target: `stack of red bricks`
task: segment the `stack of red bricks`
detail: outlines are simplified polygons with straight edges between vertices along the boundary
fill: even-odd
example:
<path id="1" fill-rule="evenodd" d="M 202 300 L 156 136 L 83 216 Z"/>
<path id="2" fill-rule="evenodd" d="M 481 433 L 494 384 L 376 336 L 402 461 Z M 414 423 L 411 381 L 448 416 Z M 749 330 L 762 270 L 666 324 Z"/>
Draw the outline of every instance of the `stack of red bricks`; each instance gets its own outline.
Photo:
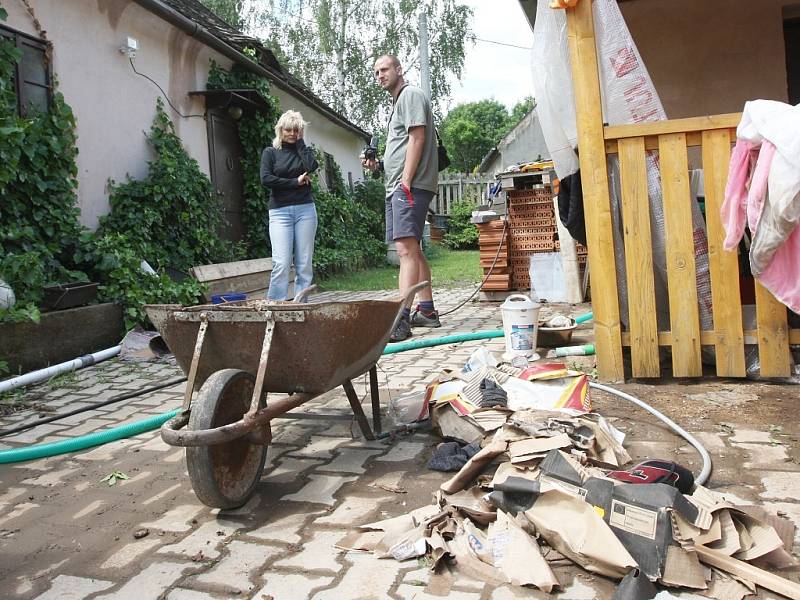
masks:
<path id="1" fill-rule="evenodd" d="M 586 267 L 588 255 L 588 248 L 582 244 L 576 241 L 576 247 L 578 264 L 580 272 L 580 276 L 583 277 L 583 273 Z"/>
<path id="2" fill-rule="evenodd" d="M 511 250 L 510 266 L 512 274 L 512 288 L 522 290 L 531 288 L 529 270 L 531 253 L 556 252 L 560 250 L 553 199 L 554 193 L 551 185 L 542 185 L 536 188 L 512 190 L 507 191 L 508 205 L 510 246 Z"/>
<path id="3" fill-rule="evenodd" d="M 503 229 L 505 223 L 502 219 L 476 225 L 479 231 L 480 264 L 483 269 L 484 277 L 491 271 L 481 288 L 485 291 L 506 291 L 511 289 L 511 275 L 509 267 L 508 236 L 508 228 Z"/>

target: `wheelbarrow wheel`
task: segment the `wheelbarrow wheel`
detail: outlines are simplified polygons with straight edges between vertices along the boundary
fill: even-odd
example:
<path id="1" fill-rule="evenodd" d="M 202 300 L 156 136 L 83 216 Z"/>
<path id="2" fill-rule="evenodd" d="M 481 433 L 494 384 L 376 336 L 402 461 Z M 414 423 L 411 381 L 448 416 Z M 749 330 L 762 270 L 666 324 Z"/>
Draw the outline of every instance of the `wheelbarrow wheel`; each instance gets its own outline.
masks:
<path id="1" fill-rule="evenodd" d="M 252 443 L 247 435 L 228 442 L 213 445 L 188 447 L 186 453 L 188 472 L 195 493 L 200 501 L 209 506 L 224 509 L 236 508 L 246 503 L 253 493 L 262 473 L 266 458 L 267 446 Z M 239 421 L 249 408 L 254 386 L 254 377 L 245 371 L 234 369 L 225 369 L 213 373 L 203 384 L 191 406 L 189 428 L 193 430 L 211 429 Z"/>

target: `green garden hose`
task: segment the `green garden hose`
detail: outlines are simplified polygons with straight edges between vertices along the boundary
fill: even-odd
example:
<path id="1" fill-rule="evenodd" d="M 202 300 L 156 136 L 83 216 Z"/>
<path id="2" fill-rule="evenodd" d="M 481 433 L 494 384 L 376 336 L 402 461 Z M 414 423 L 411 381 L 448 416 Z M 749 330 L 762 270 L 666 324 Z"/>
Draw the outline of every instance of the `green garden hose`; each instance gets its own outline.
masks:
<path id="1" fill-rule="evenodd" d="M 82 450 L 139 434 L 158 428 L 165 422 L 175 416 L 179 411 L 175 410 L 132 423 L 66 440 L 0 451 L 0 464 L 14 463 L 59 455 Z M 503 337 L 503 329 L 449 335 L 436 338 L 421 339 L 389 345 L 384 349 L 383 356 L 416 349 L 463 342 Z"/>
<path id="2" fill-rule="evenodd" d="M 165 422 L 175 416 L 180 411 L 176 409 L 160 415 L 156 415 L 133 423 L 126 424 L 113 428 L 67 440 L 0 451 L 0 464 L 6 464 L 54 456 L 70 452 L 74 452 L 136 435 L 158 428 Z"/>

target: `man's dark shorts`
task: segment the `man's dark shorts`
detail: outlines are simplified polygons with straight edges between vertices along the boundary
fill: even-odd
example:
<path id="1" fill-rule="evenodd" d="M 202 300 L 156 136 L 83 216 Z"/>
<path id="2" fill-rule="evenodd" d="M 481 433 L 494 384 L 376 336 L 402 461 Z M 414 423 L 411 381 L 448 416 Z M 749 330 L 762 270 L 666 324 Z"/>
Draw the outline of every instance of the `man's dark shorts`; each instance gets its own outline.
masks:
<path id="1" fill-rule="evenodd" d="M 411 188 L 410 196 L 400 185 L 385 199 L 386 223 L 386 242 L 389 243 L 400 238 L 413 237 L 419 242 L 422 238 L 428 207 L 436 193 L 418 188 Z"/>

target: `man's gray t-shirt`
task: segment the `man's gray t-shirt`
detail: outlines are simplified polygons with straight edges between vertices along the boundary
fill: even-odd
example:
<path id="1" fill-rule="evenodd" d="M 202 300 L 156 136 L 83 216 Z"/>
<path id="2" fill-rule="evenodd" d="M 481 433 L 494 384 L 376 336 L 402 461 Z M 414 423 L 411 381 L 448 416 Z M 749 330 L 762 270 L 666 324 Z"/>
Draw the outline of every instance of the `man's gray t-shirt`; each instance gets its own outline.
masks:
<path id="1" fill-rule="evenodd" d="M 388 127 L 386 149 L 384 156 L 385 181 L 388 194 L 401 182 L 409 138 L 409 129 L 416 126 L 425 126 L 425 142 L 419 165 L 413 178 L 411 188 L 416 187 L 436 193 L 438 189 L 438 159 L 437 142 L 432 113 L 428 99 L 420 88 L 407 85 L 401 91 L 395 103 Z"/>

